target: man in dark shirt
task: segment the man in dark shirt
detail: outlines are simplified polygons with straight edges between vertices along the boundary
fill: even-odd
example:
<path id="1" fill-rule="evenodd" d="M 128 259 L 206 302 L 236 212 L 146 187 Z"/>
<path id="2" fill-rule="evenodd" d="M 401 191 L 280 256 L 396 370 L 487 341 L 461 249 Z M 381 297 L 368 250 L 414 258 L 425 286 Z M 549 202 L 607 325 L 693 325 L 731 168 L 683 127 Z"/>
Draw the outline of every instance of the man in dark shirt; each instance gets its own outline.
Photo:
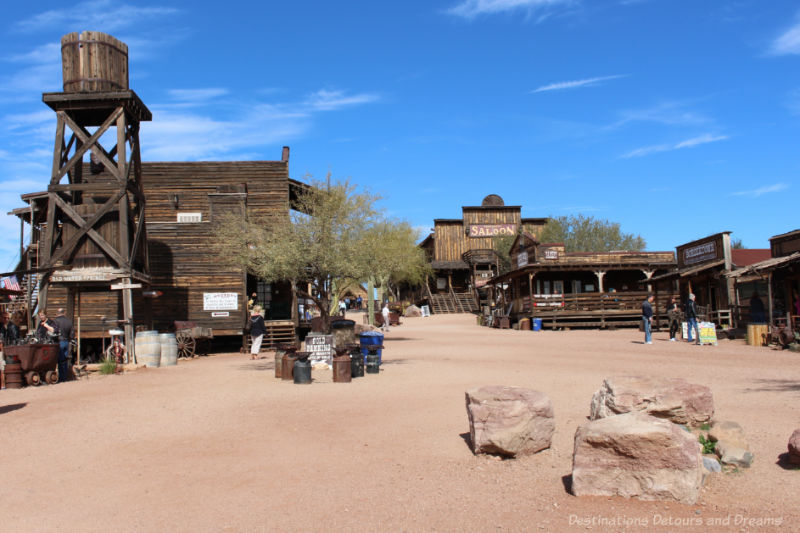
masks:
<path id="1" fill-rule="evenodd" d="M 0 314 L 0 342 L 7 344 L 13 344 L 19 337 L 19 328 L 10 320 L 8 312 L 2 311 Z"/>
<path id="2" fill-rule="evenodd" d="M 692 332 L 695 331 L 696 335 L 695 343 L 700 345 L 700 335 L 699 326 L 697 321 L 698 315 L 695 300 L 695 294 L 690 293 L 686 304 L 684 313 L 687 323 L 688 332 L 687 337 L 688 342 L 692 342 Z"/>
<path id="3" fill-rule="evenodd" d="M 70 348 L 73 337 L 73 325 L 70 319 L 65 316 L 65 310 L 59 307 L 56 317 L 54 321 L 58 329 L 59 343 L 58 372 L 59 382 L 67 381 L 70 376 Z"/>
<path id="4" fill-rule="evenodd" d="M 647 299 L 642 304 L 642 318 L 645 334 L 645 344 L 652 344 L 652 329 L 653 311 L 652 304 L 654 300 L 654 294 L 648 294 Z"/>

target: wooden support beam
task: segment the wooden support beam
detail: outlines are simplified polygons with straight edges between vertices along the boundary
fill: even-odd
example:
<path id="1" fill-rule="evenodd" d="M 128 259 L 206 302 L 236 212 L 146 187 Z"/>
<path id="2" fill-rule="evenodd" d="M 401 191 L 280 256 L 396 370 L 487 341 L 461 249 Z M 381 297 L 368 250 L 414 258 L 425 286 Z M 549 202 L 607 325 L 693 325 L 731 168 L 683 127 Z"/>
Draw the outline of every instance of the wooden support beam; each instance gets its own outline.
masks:
<path id="1" fill-rule="evenodd" d="M 119 254 L 117 250 L 112 246 L 95 230 L 70 206 L 64 202 L 61 198 L 54 194 L 55 201 L 62 210 L 80 226 L 79 233 L 84 232 L 114 260 L 120 268 L 129 270 L 130 266 L 129 262 Z M 98 220 L 112 207 L 119 197 L 111 197 L 90 220 Z M 59 258 L 69 250 L 64 246 L 59 251 Z M 56 261 L 51 260 L 47 266 L 48 266 Z M 118 194 L 124 194 L 124 188 Z"/>
<path id="2" fill-rule="evenodd" d="M 84 154 L 90 149 L 106 167 L 110 173 L 116 177 L 119 181 L 123 181 L 124 177 L 117 174 L 116 166 L 101 147 L 97 144 L 100 139 L 123 111 L 123 107 L 118 107 L 98 129 L 95 133 L 90 136 L 86 130 L 77 124 L 63 111 L 58 112 L 59 117 L 71 128 L 76 136 L 84 143 L 80 148 L 76 147 L 76 151 L 66 164 L 52 174 L 51 184 L 58 184 L 63 176 L 76 164 L 82 160 Z"/>

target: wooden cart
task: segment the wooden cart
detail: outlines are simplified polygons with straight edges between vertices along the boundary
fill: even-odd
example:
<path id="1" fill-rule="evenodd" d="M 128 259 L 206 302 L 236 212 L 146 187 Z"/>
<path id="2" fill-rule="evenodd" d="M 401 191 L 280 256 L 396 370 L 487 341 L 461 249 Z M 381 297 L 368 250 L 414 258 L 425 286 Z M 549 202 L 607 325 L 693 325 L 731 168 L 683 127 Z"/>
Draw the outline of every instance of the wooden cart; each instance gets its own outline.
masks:
<path id="1" fill-rule="evenodd" d="M 213 333 L 212 328 L 199 327 L 193 321 L 175 321 L 175 332 L 177 344 L 178 357 L 183 358 L 193 358 L 198 356 L 198 347 L 202 344 L 205 348 L 204 354 L 207 354 L 211 339 L 213 339 Z"/>

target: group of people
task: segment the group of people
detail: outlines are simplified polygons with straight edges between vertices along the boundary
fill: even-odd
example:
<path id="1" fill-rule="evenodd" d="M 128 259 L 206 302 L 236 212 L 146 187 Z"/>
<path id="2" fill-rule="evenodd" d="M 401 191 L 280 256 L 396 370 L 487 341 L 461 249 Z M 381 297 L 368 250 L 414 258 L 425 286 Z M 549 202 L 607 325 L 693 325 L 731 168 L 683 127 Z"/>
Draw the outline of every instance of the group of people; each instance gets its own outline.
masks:
<path id="1" fill-rule="evenodd" d="M 698 313 L 695 294 L 690 293 L 683 309 L 688 331 L 687 341 L 691 343 L 700 344 L 700 333 L 698 319 Z M 652 305 L 654 301 L 654 294 L 648 294 L 647 298 L 642 305 L 642 317 L 643 327 L 645 334 L 645 344 L 652 344 L 652 326 L 654 313 Z M 666 309 L 670 326 L 669 333 L 670 341 L 675 342 L 677 333 L 680 328 L 680 323 L 681 315 L 679 303 L 675 297 L 671 297 Z M 693 332 L 696 334 L 693 340 Z"/>
<path id="2" fill-rule="evenodd" d="M 339 299 L 338 306 L 339 312 L 341 316 L 345 316 L 346 310 L 361 310 L 362 308 L 363 300 L 361 296 L 358 296 L 354 298 L 347 297 Z"/>

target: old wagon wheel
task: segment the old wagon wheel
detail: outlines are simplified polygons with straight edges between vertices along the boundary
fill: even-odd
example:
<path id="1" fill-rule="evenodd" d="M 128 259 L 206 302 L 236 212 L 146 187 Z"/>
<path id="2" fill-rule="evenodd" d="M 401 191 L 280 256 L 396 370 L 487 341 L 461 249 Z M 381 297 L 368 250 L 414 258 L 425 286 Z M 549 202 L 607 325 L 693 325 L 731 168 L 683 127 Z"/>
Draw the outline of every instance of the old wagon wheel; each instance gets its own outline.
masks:
<path id="1" fill-rule="evenodd" d="M 58 379 L 58 374 L 54 371 L 47 371 L 45 375 L 45 381 L 49 384 L 53 384 L 57 383 Z"/>
<path id="2" fill-rule="evenodd" d="M 38 386 L 41 382 L 41 378 L 38 373 L 33 371 L 28 371 L 25 376 L 28 386 Z"/>
<path id="3" fill-rule="evenodd" d="M 178 350 L 178 356 L 184 358 L 190 358 L 195 357 L 195 353 L 196 341 L 189 333 L 180 331 L 176 333 L 177 348 Z"/>

